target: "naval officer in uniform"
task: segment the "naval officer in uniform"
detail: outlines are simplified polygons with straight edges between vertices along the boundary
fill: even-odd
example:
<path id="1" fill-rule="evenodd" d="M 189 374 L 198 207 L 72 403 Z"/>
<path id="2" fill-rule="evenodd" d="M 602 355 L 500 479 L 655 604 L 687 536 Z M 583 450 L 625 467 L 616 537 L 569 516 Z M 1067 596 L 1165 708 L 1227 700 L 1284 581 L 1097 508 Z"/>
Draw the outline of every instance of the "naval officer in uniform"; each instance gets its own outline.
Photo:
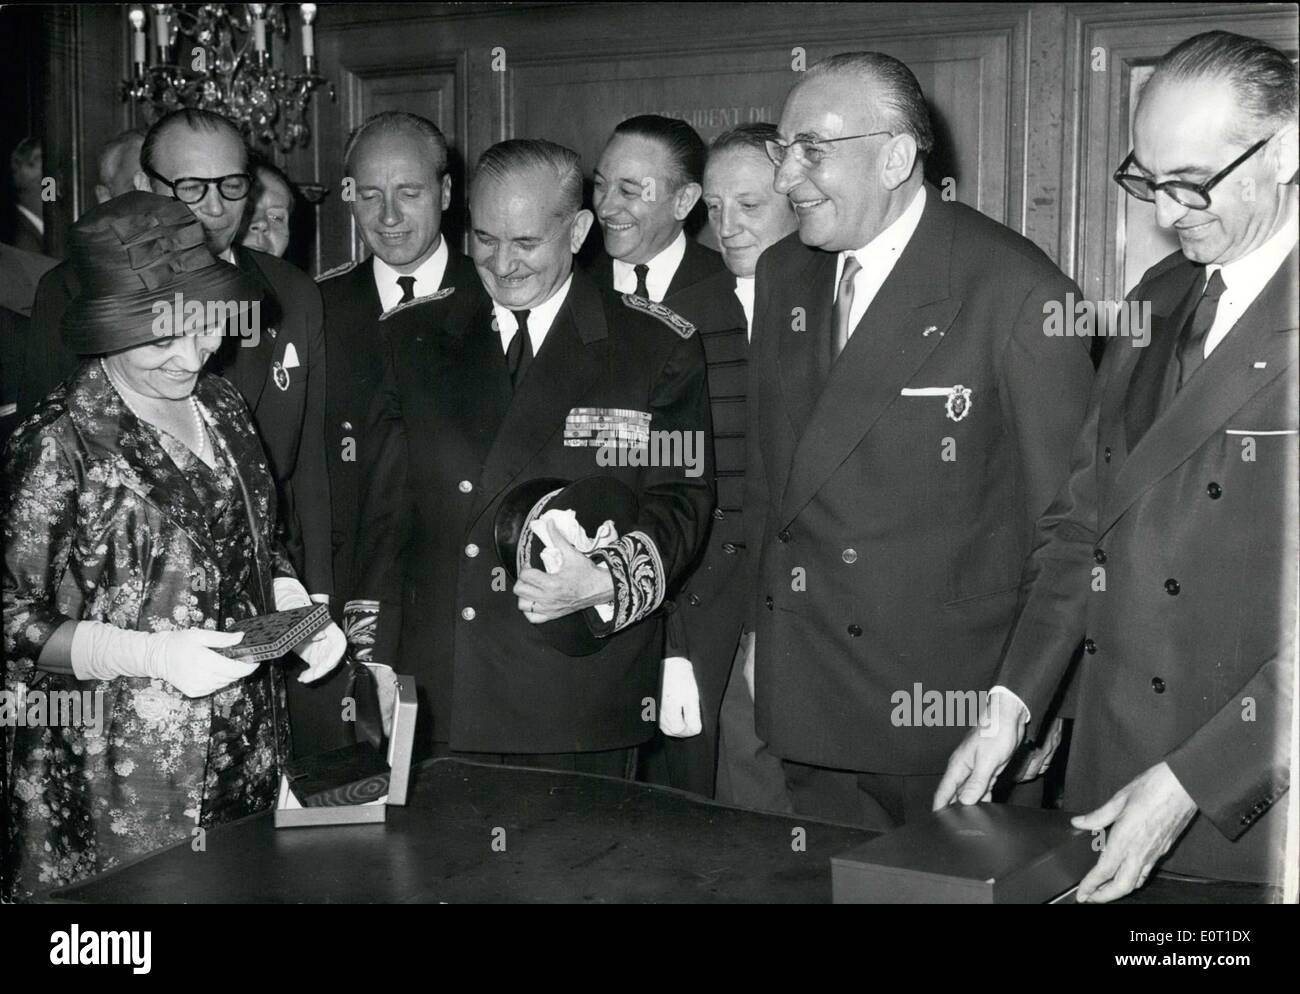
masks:
<path id="1" fill-rule="evenodd" d="M 594 218 L 581 208 L 582 178 L 577 153 L 545 141 L 510 140 L 486 151 L 471 180 L 471 255 L 490 300 L 456 290 L 389 316 L 386 376 L 367 427 L 372 440 L 362 464 L 366 487 L 357 539 L 355 598 L 345 608 L 345 627 L 358 658 L 416 675 L 420 702 L 417 754 L 455 755 L 620 776 L 629 774 L 636 746 L 651 736 L 663 634 L 658 611 L 665 594 L 698 552 L 713 503 L 704 353 L 693 326 L 667 309 L 637 297 L 604 293 L 572 265 Z M 504 498 L 519 484 L 542 478 L 575 480 L 603 474 L 627 484 L 640 503 L 636 521 L 612 545 L 583 556 L 560 537 L 561 567 L 555 574 L 526 569 L 513 584 L 494 550 L 494 520 Z M 601 648 L 583 657 L 566 656 L 545 637 L 544 625 L 586 609 Z M 673 439 L 696 446 L 693 465 L 643 465 L 647 451 L 612 444 L 620 439 Z"/>

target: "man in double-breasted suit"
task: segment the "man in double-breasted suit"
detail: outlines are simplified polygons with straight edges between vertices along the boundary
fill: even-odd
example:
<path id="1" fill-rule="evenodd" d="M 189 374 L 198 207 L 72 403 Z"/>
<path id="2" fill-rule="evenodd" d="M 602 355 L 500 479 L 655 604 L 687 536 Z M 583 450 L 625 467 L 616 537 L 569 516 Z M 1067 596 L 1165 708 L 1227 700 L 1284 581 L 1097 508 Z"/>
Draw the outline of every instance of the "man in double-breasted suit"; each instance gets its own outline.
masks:
<path id="1" fill-rule="evenodd" d="M 783 761 L 795 811 L 887 829 L 927 809 L 947 755 L 976 716 L 974 698 L 988 686 L 1015 608 L 1017 580 L 1036 520 L 1065 476 L 1069 449 L 1083 416 L 1092 370 L 1084 341 L 1043 335 L 1044 305 L 1078 291 L 1029 241 L 923 184 L 921 159 L 933 141 L 920 87 L 904 64 L 873 52 L 835 56 L 811 68 L 787 99 L 771 154 L 778 166 L 774 187 L 794 204 L 800 230 L 767 250 L 758 262 L 750 372 L 746 512 L 749 552 L 757 564 L 750 625 L 756 636 L 756 732 Z M 971 707 L 933 708 L 934 697 Z"/>
<path id="2" fill-rule="evenodd" d="M 1176 232 L 1182 249 L 1149 269 L 1128 300 L 1151 311 L 1149 347 L 1132 349 L 1120 338 L 1108 344 L 1068 480 L 1041 521 L 1023 582 L 1023 602 L 1002 661 L 991 729 L 969 737 L 954 754 L 934 803 L 972 803 L 982 796 L 1027 727 L 1036 728 L 1076 646 L 1083 645 L 1064 805 L 1087 814 L 1074 821 L 1105 841 L 1098 862 L 1077 890 L 1080 901 L 1111 901 L 1140 886 L 1163 856 L 1166 869 L 1200 877 L 1277 882 L 1283 870 L 1284 806 L 1277 803 L 1289 787 L 1290 709 L 1294 677 L 1297 546 L 1297 213 L 1296 69 L 1285 54 L 1251 38 L 1215 31 L 1186 40 L 1160 60 L 1137 105 L 1133 150 L 1115 176 L 1130 195 L 1155 202 L 1156 221 Z"/>
<path id="3" fill-rule="evenodd" d="M 358 658 L 416 675 L 420 701 L 417 752 L 454 754 L 622 776 L 652 730 L 663 631 L 656 610 L 700 547 L 712 501 L 707 395 L 703 351 L 690 323 L 640 298 L 604 294 L 571 265 L 593 219 L 581 206 L 581 171 L 576 153 L 547 142 L 512 139 L 486 151 L 471 181 L 472 254 L 487 295 L 446 288 L 434 298 L 387 315 L 389 351 L 384 383 L 372 412 L 356 561 L 356 596 L 345 609 L 345 627 Z M 543 478 L 575 480 L 605 474 L 624 482 L 640 500 L 637 522 L 612 546 L 584 556 L 562 541 L 563 565 L 555 574 L 525 569 L 513 585 L 494 548 L 494 520 L 504 498 L 519 484 Z M 612 618 L 592 623 L 604 644 L 591 656 L 569 657 L 548 642 L 538 625 L 598 606 L 613 609 Z M 645 431 L 690 434 L 693 465 L 639 465 L 633 450 L 611 446 L 604 430 L 633 439 Z"/>

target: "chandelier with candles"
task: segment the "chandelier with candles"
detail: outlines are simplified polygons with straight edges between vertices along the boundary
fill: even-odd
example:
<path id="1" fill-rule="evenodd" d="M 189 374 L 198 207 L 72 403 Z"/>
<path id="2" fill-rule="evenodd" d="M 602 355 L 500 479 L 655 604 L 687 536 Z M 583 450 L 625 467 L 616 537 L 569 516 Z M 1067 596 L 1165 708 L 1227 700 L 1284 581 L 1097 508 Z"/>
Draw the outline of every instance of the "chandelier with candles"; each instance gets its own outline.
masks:
<path id="1" fill-rule="evenodd" d="M 229 4 L 154 4 L 150 19 L 142 6 L 131 6 L 128 16 L 133 40 L 132 78 L 124 83 L 124 99 L 133 99 L 142 107 L 147 124 L 180 107 L 211 110 L 234 120 L 249 141 L 279 148 L 283 153 L 308 144 L 311 136 L 306 113 L 313 91 L 325 85 L 333 101 L 334 84 L 316 73 L 313 27 L 318 5 L 301 3 L 303 73 L 290 74 L 273 65 L 271 43 L 274 36 L 288 39 L 288 22 L 283 4 Z M 145 29 L 148 20 L 152 20 L 153 43 L 151 47 Z"/>

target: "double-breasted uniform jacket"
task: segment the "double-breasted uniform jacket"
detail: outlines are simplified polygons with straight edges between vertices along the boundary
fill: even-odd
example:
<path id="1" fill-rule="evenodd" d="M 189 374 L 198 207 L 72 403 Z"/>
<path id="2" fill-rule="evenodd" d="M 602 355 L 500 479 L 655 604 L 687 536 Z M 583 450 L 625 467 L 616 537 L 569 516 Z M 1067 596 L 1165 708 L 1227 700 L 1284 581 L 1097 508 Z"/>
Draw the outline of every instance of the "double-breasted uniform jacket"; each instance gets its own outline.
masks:
<path id="1" fill-rule="evenodd" d="M 369 409 L 382 377 L 385 353 L 384 340 L 390 323 L 378 321 L 383 312 L 375 281 L 372 262 L 368 259 L 359 264 L 350 263 L 317 278 L 324 308 L 324 331 L 327 353 L 330 357 L 326 394 L 325 445 L 330 487 L 331 547 L 333 569 L 332 604 L 336 617 L 341 616 L 342 606 L 351 597 L 351 568 L 360 498 L 360 452 L 364 447 L 363 431 Z M 451 248 L 440 289 L 452 286 L 465 293 L 479 293 L 479 281 L 471 260 Z"/>
<path id="2" fill-rule="evenodd" d="M 243 593 L 234 596 L 221 564 L 245 559 L 221 548 L 209 525 L 209 512 L 151 430 L 125 406 L 97 363 L 89 362 L 70 378 L 12 436 L 5 454 L 4 688 L 14 694 L 89 697 L 103 693 L 102 702 L 72 712 L 74 720 L 11 728 L 7 789 L 12 823 L 6 875 L 20 898 L 110 867 L 121 861 L 191 836 L 193 828 L 238 818 L 273 803 L 278 773 L 272 731 L 277 703 L 282 756 L 287 748 L 283 679 L 271 666 L 209 696 L 190 699 L 164 681 L 138 677 L 88 682 L 35 669 L 41 649 L 65 620 L 94 620 L 141 632 L 226 627 L 231 620 L 266 611 L 273 576 L 294 574 L 274 537 L 276 489 L 243 400 L 227 381 L 204 373 L 194 392 L 207 413 L 214 439 L 239 477 L 231 514 L 248 515 L 253 540 L 252 572 Z"/>
<path id="3" fill-rule="evenodd" d="M 209 369 L 226 377 L 238 388 L 251 412 L 279 491 L 281 520 L 289 553 L 302 572 L 305 585 L 315 593 L 330 590 L 330 526 L 324 428 L 326 361 L 320 295 L 312 280 L 290 264 L 272 255 L 233 245 L 235 264 L 260 282 L 267 293 L 261 305 L 259 335 L 241 338 L 232 335 L 209 363 Z M 19 400 L 20 416 L 30 414 L 41 399 L 79 366 L 79 359 L 63 347 L 60 329 L 61 316 L 80 290 L 70 263 L 65 262 L 46 273 L 39 284 L 33 310 L 23 387 Z"/>
<path id="4" fill-rule="evenodd" d="M 691 661 L 701 703 L 702 734 L 682 739 L 665 737 L 665 748 L 683 755 L 670 761 L 674 784 L 711 796 L 714 784 L 719 713 L 744 620 L 749 580 L 742 512 L 744 484 L 748 334 L 746 315 L 735 293 L 736 279 L 725 269 L 674 294 L 673 310 L 695 325 L 705 352 L 713 434 L 715 506 L 712 511 L 706 544 L 679 587 L 669 592 L 664 656 L 681 656 Z"/>
<path id="5" fill-rule="evenodd" d="M 712 500 L 704 358 L 698 336 L 677 318 L 674 327 L 645 312 L 643 300 L 603 294 L 582 273 L 574 273 L 568 295 L 514 396 L 488 296 L 460 293 L 392 313 L 385 381 L 369 421 L 369 461 L 362 464 L 366 488 L 357 543 L 357 592 L 379 609 L 373 659 L 416 675 L 421 705 L 417 739 L 450 743 L 454 750 L 518 753 L 584 752 L 625 748 L 644 741 L 653 733 L 662 633 L 657 607 L 700 548 Z M 493 521 L 503 498 L 518 484 L 540 478 L 582 479 L 600 473 L 627 483 L 641 502 L 637 526 L 593 560 L 608 565 L 615 588 L 615 612 L 598 653 L 571 658 L 552 648 L 518 610 L 510 579 L 494 550 Z M 662 432 L 705 432 L 703 475 L 690 477 L 681 466 L 606 465 L 586 417 L 602 411 L 633 432 L 638 424 Z M 348 621 L 349 639 L 356 645 L 357 625 Z"/>
<path id="6" fill-rule="evenodd" d="M 676 296 L 682 292 L 704 280 L 728 273 L 720 253 L 687 236 L 685 252 L 669 284 L 668 290 L 661 302 L 676 311 Z M 591 261 L 588 271 L 599 287 L 610 292 L 614 292 L 613 259 L 602 251 L 596 254 Z"/>
<path id="7" fill-rule="evenodd" d="M 1177 252 L 1150 269 L 1128 299 L 1151 302 L 1152 324 L 1150 346 L 1132 349 L 1123 338 L 1109 342 L 1068 480 L 1040 523 L 1035 549 L 1024 574 L 1025 602 L 1014 627 L 998 679 L 1024 699 L 1036 723 L 1073 649 L 1083 643 L 1065 805 L 1076 811 L 1092 810 L 1144 770 L 1165 760 L 1200 811 L 1166 859 L 1165 869 L 1201 876 L 1259 881 L 1276 880 L 1282 871 L 1285 805 L 1276 803 L 1289 787 L 1288 752 L 1295 645 L 1297 489 L 1297 253 L 1295 249 L 1249 309 L 1140 436 L 1137 418 L 1157 390 L 1205 272 Z"/>
<path id="8" fill-rule="evenodd" d="M 976 695 L 990 687 L 1014 613 L 1021 565 L 1030 548 L 1034 523 L 1065 478 L 1071 446 L 1082 421 L 1093 372 L 1085 340 L 1044 335 L 1044 306 L 1079 290 L 1028 240 L 929 187 L 918 226 L 833 367 L 829 357 L 837 256 L 805 247 L 795 233 L 765 251 L 758 264 L 748 400 L 749 422 L 745 509 L 748 552 L 758 562 L 750 622 L 756 632 L 756 730 L 775 754 L 796 761 L 840 769 L 898 774 L 937 775 L 976 714 Z M 927 691 L 953 703 L 950 714 L 924 713 Z"/>

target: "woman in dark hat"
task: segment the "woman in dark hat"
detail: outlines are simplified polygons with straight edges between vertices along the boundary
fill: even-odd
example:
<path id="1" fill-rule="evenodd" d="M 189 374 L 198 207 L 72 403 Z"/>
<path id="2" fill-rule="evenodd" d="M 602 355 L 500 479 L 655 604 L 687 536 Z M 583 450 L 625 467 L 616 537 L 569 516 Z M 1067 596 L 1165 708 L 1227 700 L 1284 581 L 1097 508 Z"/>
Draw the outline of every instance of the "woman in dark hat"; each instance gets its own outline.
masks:
<path id="1" fill-rule="evenodd" d="M 63 319 L 64 339 L 85 361 L 14 434 L 5 453 L 4 684 L 9 704 L 24 711 L 13 724 L 7 787 L 10 825 L 4 862 L 7 891 L 22 900 L 273 804 L 280 760 L 289 747 L 282 677 L 277 667 L 239 662 L 215 652 L 243 637 L 223 632 L 232 621 L 310 603 L 275 539 L 275 490 L 260 442 L 237 389 L 202 368 L 225 334 L 249 333 L 261 290 L 233 266 L 213 258 L 204 244 L 200 224 L 183 202 L 135 191 L 94 208 L 72 228 L 71 258 L 82 293 Z M 332 670 L 345 644 L 332 625 L 295 650 L 308 662 L 307 681 Z"/>

